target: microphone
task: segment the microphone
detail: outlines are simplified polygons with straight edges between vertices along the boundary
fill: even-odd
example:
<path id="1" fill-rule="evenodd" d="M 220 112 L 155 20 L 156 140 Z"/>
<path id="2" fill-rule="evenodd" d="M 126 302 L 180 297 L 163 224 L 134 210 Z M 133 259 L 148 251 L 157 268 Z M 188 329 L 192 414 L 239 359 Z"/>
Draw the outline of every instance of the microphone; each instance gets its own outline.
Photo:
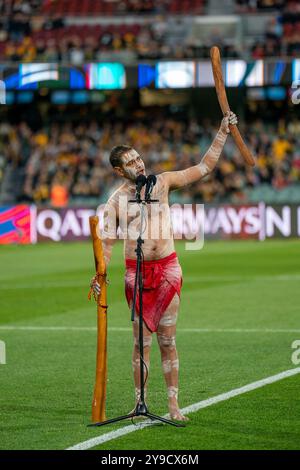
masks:
<path id="1" fill-rule="evenodd" d="M 157 181 L 157 177 L 154 175 L 149 175 L 147 178 L 147 180 L 145 192 L 145 201 L 148 202 L 150 201 L 150 197 L 154 187 Z"/>
<path id="2" fill-rule="evenodd" d="M 140 202 L 141 202 L 141 199 L 140 195 L 142 187 L 146 184 L 147 178 L 143 175 L 142 174 L 138 176 L 136 180 L 136 194 L 135 196 L 137 201 Z"/>

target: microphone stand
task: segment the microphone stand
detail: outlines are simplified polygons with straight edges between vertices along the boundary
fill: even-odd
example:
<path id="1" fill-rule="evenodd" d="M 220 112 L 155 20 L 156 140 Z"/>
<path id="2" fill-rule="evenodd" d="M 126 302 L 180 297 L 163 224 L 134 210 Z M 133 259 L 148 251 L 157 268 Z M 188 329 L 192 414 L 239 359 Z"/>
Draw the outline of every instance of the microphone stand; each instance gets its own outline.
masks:
<path id="1" fill-rule="evenodd" d="M 140 363 L 140 385 L 141 391 L 139 400 L 135 408 L 131 413 L 104 421 L 90 424 L 87 426 L 92 427 L 97 426 L 97 427 L 106 425 L 140 416 L 148 417 L 152 420 L 156 420 L 177 427 L 185 427 L 185 424 L 176 422 L 154 414 L 149 412 L 145 400 L 144 362 L 143 343 L 143 286 L 142 263 L 142 245 L 144 241 L 142 237 L 142 227 L 144 215 L 144 205 L 160 201 L 156 200 L 151 200 L 149 196 L 146 200 L 141 200 L 139 192 L 134 200 L 129 200 L 130 203 L 138 203 L 140 207 L 140 233 L 137 240 L 136 255 L 137 260 L 135 281 L 131 320 L 134 320 L 135 309 L 137 298 L 137 292 L 139 292 L 139 341 Z"/>

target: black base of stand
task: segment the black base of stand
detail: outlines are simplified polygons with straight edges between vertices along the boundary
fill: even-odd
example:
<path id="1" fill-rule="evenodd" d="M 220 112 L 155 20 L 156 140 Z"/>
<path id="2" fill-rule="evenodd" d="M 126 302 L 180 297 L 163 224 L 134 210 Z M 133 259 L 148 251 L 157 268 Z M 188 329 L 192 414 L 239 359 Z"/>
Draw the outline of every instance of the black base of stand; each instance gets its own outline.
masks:
<path id="1" fill-rule="evenodd" d="M 185 427 L 185 424 L 175 422 L 149 412 L 147 406 L 145 402 L 139 402 L 134 411 L 127 415 L 121 416 L 107 420 L 103 422 L 94 423 L 86 425 L 89 427 L 97 427 L 106 425 L 132 418 L 142 416 L 150 418 L 151 420 L 155 420 L 177 427 Z"/>

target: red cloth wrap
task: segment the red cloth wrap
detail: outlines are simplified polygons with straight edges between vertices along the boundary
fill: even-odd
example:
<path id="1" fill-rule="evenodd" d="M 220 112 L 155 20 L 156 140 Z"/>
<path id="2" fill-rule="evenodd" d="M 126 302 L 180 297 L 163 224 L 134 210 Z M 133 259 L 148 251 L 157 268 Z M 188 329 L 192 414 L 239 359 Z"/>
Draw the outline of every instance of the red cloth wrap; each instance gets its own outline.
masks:
<path id="1" fill-rule="evenodd" d="M 182 281 L 182 271 L 176 253 L 174 252 L 162 259 L 146 261 L 142 262 L 143 282 L 143 319 L 149 330 L 153 332 L 157 331 L 160 320 L 170 303 L 176 293 L 180 296 Z M 135 275 L 136 271 L 136 260 L 126 259 L 125 291 L 128 304 L 130 307 L 133 300 Z M 137 292 L 136 311 L 139 315 L 139 295 Z"/>

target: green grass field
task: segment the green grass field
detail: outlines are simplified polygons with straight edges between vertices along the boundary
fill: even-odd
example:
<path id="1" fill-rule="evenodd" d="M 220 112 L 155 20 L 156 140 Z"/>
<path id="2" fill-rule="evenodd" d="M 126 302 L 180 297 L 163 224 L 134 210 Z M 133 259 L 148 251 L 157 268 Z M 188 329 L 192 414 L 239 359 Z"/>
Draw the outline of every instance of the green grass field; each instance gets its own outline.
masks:
<path id="1" fill-rule="evenodd" d="M 0 365 L 0 449 L 63 449 L 86 440 L 131 424 L 123 423 L 100 429 L 86 427 L 90 417 L 95 368 L 96 336 L 96 315 L 95 304 L 87 301 L 88 284 L 93 272 L 92 247 L 87 243 L 71 244 L 42 244 L 35 246 L 12 246 L 0 248 L 1 270 L 0 339 L 6 343 L 7 365 Z M 181 309 L 178 323 L 177 342 L 180 358 L 180 404 L 182 408 L 200 401 L 296 367 L 291 361 L 293 340 L 300 339 L 299 241 L 270 241 L 266 242 L 210 242 L 199 252 L 185 251 L 183 242 L 176 245 L 184 275 Z M 196 449 L 300 449 L 299 390 L 300 375 L 296 375 L 190 414 L 190 421 L 185 429 L 177 429 L 167 426 L 152 426 L 99 445 L 96 449 Z M 109 307 L 107 416 L 112 417 L 129 412 L 134 404 L 131 358 L 132 343 L 130 317 L 124 298 L 122 246 L 117 244 L 109 270 Z M 157 344 L 155 340 L 152 347 L 148 403 L 150 411 L 157 414 L 167 414 L 167 401 Z"/>

